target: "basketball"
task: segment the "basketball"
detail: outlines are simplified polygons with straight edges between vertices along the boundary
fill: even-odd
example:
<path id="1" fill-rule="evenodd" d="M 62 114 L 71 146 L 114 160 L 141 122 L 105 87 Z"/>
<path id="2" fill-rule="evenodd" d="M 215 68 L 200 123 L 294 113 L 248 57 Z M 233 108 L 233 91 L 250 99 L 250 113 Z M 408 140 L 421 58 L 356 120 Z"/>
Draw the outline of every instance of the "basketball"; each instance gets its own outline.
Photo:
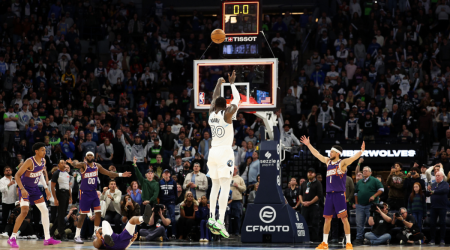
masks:
<path id="1" fill-rule="evenodd" d="M 216 29 L 212 31 L 211 36 L 212 41 L 217 44 L 221 44 L 225 39 L 226 37 L 225 32 L 221 29 Z"/>

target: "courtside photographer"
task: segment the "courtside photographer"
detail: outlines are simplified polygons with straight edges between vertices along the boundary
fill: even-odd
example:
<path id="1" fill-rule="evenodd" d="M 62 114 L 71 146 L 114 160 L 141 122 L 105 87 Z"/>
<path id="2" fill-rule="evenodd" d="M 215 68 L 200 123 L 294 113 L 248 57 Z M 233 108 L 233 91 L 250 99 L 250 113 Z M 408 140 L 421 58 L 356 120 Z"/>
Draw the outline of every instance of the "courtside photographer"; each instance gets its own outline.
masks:
<path id="1" fill-rule="evenodd" d="M 140 241 L 148 241 L 157 240 L 161 241 L 168 240 L 166 233 L 166 229 L 171 223 L 170 219 L 166 218 L 166 214 L 167 210 L 165 206 L 161 204 L 156 204 L 152 209 L 153 212 L 150 219 L 149 223 L 150 229 L 140 229 L 139 234 L 140 232 Z"/>
<path id="2" fill-rule="evenodd" d="M 372 204 L 371 206 L 369 220 L 368 218 L 368 223 L 372 228 L 371 232 L 365 233 L 364 244 L 369 245 L 379 245 L 388 243 L 391 238 L 389 232 L 392 227 L 392 222 L 393 218 L 389 213 L 389 205 L 386 203 L 382 204 Z"/>

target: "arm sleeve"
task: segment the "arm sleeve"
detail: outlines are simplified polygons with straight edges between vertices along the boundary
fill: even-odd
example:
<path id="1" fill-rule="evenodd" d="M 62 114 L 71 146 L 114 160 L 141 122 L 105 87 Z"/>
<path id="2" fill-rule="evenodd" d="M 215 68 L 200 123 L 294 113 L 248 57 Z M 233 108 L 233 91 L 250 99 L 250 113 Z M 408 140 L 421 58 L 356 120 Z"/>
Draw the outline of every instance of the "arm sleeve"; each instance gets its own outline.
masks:
<path id="1" fill-rule="evenodd" d="M 240 99 L 240 95 L 235 85 L 233 84 L 231 84 L 231 88 L 233 96 L 233 101 L 230 103 L 233 104 L 239 106 Z"/>
<path id="2" fill-rule="evenodd" d="M 45 189 L 49 188 L 48 187 L 46 182 L 45 179 L 44 175 L 42 174 L 40 177 L 40 182 Z"/>

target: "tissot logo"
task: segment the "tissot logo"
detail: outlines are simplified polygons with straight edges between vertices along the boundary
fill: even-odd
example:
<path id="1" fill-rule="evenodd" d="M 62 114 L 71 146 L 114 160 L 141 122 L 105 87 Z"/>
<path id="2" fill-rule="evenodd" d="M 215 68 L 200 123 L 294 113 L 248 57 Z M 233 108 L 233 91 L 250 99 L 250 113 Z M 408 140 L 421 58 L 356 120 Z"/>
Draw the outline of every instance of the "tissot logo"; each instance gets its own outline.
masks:
<path id="1" fill-rule="evenodd" d="M 365 150 L 363 154 L 362 153 L 362 157 L 413 157 L 417 154 L 415 150 Z M 343 150 L 342 155 L 342 157 L 350 157 L 359 152 L 361 150 Z M 326 150 L 326 152 L 329 156 L 330 151 L 331 150 Z"/>
<path id="2" fill-rule="evenodd" d="M 271 155 L 268 151 L 267 151 L 265 155 L 267 159 L 270 159 Z"/>
<path id="3" fill-rule="evenodd" d="M 264 206 L 260 211 L 259 216 L 262 222 L 266 223 L 270 223 L 274 221 L 276 217 L 276 212 L 274 208 L 270 206 Z"/>
<path id="4" fill-rule="evenodd" d="M 257 37 L 258 36 L 252 36 L 248 37 L 227 37 L 225 40 L 225 41 L 230 42 L 255 42 Z"/>

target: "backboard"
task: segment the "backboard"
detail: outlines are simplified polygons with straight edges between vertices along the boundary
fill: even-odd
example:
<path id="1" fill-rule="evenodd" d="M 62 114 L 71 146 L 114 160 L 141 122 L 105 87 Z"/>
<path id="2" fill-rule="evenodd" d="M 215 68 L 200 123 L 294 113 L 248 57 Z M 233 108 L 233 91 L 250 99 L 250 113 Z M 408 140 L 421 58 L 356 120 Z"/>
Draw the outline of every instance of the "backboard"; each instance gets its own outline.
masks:
<path id="1" fill-rule="evenodd" d="M 236 70 L 236 77 L 235 84 L 240 94 L 241 102 L 239 110 L 247 112 L 254 111 L 277 111 L 279 99 L 277 90 L 278 84 L 278 60 L 275 58 L 259 58 L 255 59 L 229 59 L 197 60 L 194 61 L 194 72 L 193 91 L 191 95 L 192 103 L 192 109 L 195 113 L 209 110 L 213 91 L 216 86 L 218 80 L 221 76 L 225 79 L 226 83 L 222 84 L 221 91 L 221 96 L 226 98 L 229 104 L 232 99 L 231 88 L 229 83 L 228 74 L 232 75 L 232 70 Z"/>

